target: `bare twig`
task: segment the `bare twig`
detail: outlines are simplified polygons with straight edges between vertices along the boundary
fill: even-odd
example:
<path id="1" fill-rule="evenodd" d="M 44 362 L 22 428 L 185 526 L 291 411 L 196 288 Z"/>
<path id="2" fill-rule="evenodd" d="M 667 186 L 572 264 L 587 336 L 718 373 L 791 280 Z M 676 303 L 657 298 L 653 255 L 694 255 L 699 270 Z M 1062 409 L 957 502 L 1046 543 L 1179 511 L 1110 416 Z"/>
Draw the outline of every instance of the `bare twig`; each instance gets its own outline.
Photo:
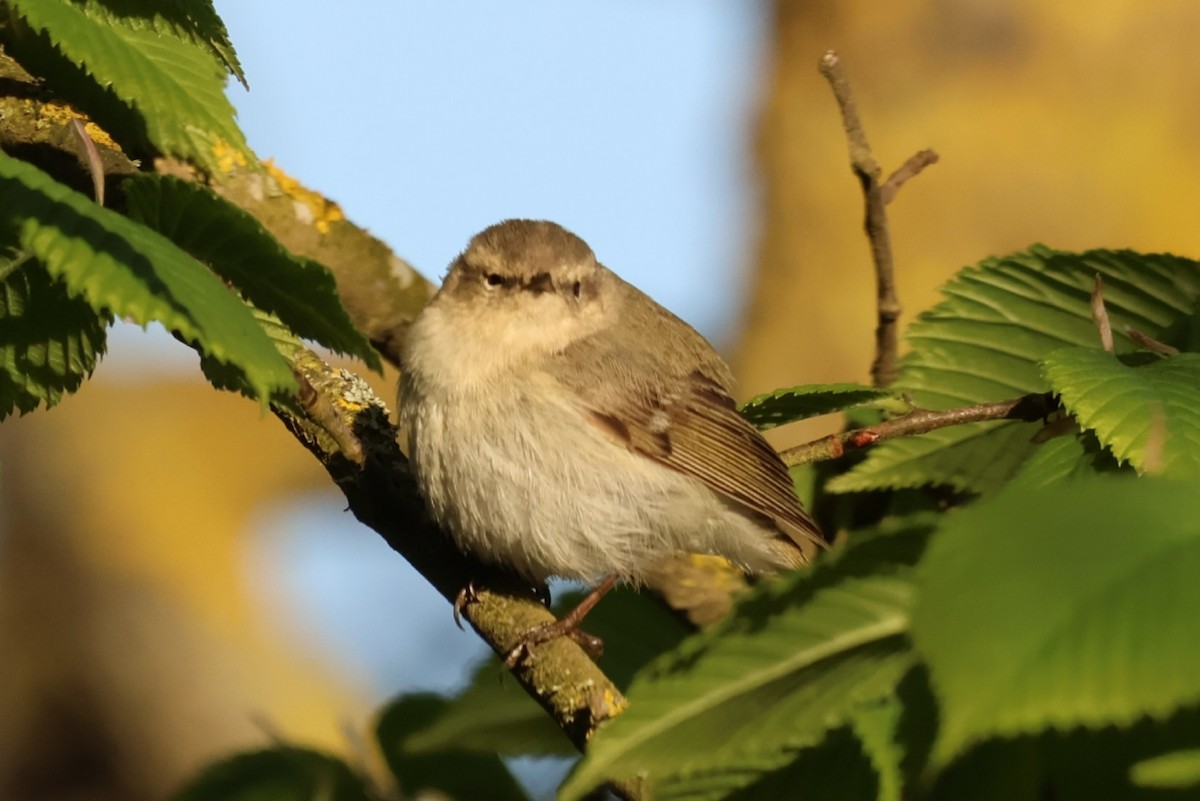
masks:
<path id="1" fill-rule="evenodd" d="M 866 138 L 849 82 L 839 57 L 835 51 L 829 50 L 823 56 L 819 65 L 819 70 L 829 83 L 841 110 L 844 128 L 848 141 L 852 166 L 856 174 L 865 175 L 873 179 L 877 186 L 882 171 L 874 158 Z"/>
<path id="2" fill-rule="evenodd" d="M 849 147 L 852 170 L 859 179 L 865 198 L 865 229 L 869 240 L 876 276 L 877 298 L 877 319 L 875 356 L 871 369 L 873 384 L 883 387 L 892 384 L 898 373 L 898 320 L 902 311 L 895 285 L 893 257 L 887 220 L 886 207 L 903 183 L 937 160 L 936 154 L 929 150 L 922 151 L 909 158 L 886 182 L 881 180 L 882 170 L 872 155 L 842 63 L 834 51 L 828 51 L 820 61 L 819 70 L 829 83 L 839 106 Z"/>
<path id="3" fill-rule="evenodd" d="M 1180 352 L 1177 348 L 1158 341 L 1143 333 L 1129 325 L 1125 325 L 1124 329 L 1127 335 L 1142 347 L 1148 350 L 1165 355 L 1171 356 L 1176 355 Z"/>
<path id="4" fill-rule="evenodd" d="M 1097 328 L 1103 349 L 1108 352 L 1113 352 L 1114 346 L 1111 324 L 1103 297 L 1104 283 L 1101 275 L 1097 273 L 1095 277 L 1094 289 L 1091 295 L 1091 310 L 1093 320 Z"/>
<path id="5" fill-rule="evenodd" d="M 884 204 L 890 203 L 904 183 L 917 175 L 927 167 L 936 163 L 939 159 L 938 153 L 930 149 L 924 149 L 914 154 L 899 168 L 890 175 L 883 184 L 882 189 Z"/>
<path id="6" fill-rule="evenodd" d="M 1032 394 L 1009 400 L 946 410 L 918 410 L 880 424 L 838 433 L 782 451 L 780 455 L 788 466 L 793 466 L 837 458 L 843 455 L 847 449 L 859 449 L 873 445 L 883 440 L 926 433 L 937 429 L 969 423 L 996 420 L 1016 420 L 1033 421 L 1044 419 L 1056 405 L 1050 394 Z"/>

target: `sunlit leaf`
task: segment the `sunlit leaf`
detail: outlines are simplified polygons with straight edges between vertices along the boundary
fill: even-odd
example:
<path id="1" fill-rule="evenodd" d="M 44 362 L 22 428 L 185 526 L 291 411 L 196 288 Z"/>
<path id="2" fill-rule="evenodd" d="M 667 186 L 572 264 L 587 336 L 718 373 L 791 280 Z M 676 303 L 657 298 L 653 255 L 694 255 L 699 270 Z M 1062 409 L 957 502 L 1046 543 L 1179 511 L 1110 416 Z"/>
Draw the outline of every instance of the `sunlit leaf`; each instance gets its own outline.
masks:
<path id="1" fill-rule="evenodd" d="M 210 170 L 216 169 L 226 153 L 248 162 L 253 161 L 224 90 L 227 67 L 241 74 L 222 26 L 205 0 L 192 5 L 192 18 L 180 13 L 179 5 L 136 0 L 123 3 L 119 14 L 100 0 L 8 0 L 22 26 L 3 32 L 10 54 L 35 75 L 53 81 L 60 96 L 78 106 L 117 139 L 132 157 L 147 157 L 158 153 L 179 156 Z"/>
<path id="2" fill-rule="evenodd" d="M 921 589 L 913 615 L 912 635 L 927 664 L 940 705 L 937 761 L 944 762 L 982 738 L 1037 733 L 1050 728 L 1126 726 L 1145 716 L 1160 720 L 1185 704 L 1200 702 L 1200 644 L 1191 610 L 1200 608 L 1200 518 L 1195 513 L 1200 484 L 1096 475 L 1037 490 L 1016 488 L 955 514 L 935 537 L 919 570 Z"/>
<path id="3" fill-rule="evenodd" d="M 763 586 L 745 600 L 725 622 L 684 642 L 678 649 L 657 660 L 635 678 L 628 691 L 629 709 L 598 732 L 590 742 L 587 755 L 561 788 L 561 799 L 578 799 L 602 780 L 627 778 L 644 773 L 686 781 L 691 773 L 703 774 L 706 782 L 732 786 L 747 784 L 789 763 L 801 748 L 818 743 L 832 729 L 842 724 L 856 704 L 888 695 L 912 662 L 906 635 L 908 611 L 912 590 L 909 568 L 924 540 L 920 531 L 902 535 L 867 537 L 853 543 L 846 551 L 784 581 Z"/>
<path id="4" fill-rule="evenodd" d="M 1200 354 L 1184 353 L 1168 358 L 1152 356 L 1135 366 L 1122 361 L 1112 354 L 1096 348 L 1073 348 L 1053 352 L 1043 361 L 1043 371 L 1051 386 L 1083 428 L 1094 430 L 1098 438 L 1119 460 L 1129 462 L 1141 472 L 1150 467 L 1166 476 L 1200 476 Z"/>
<path id="5" fill-rule="evenodd" d="M 763 431 L 781 425 L 850 408 L 879 403 L 890 400 L 894 403 L 901 403 L 892 393 L 886 390 L 854 384 L 831 384 L 807 385 L 782 389 L 752 398 L 740 407 L 741 414 L 750 422 Z"/>
<path id="6" fill-rule="evenodd" d="M 122 316 L 142 325 L 157 321 L 220 362 L 233 364 L 243 371 L 256 396 L 265 400 L 272 392 L 289 391 L 296 385 L 292 372 L 246 306 L 213 273 L 162 236 L 96 204 L 28 164 L 0 153 L 0 206 L 8 210 L 4 240 L 14 237 L 19 247 L 33 254 L 73 295 L 85 299 L 96 313 Z"/>
<path id="7" fill-rule="evenodd" d="M 122 183 L 132 217 L 159 232 L 202 261 L 237 288 L 253 305 L 275 316 L 300 337 L 315 341 L 336 352 L 357 356 L 374 369 L 380 370 L 379 356 L 363 334 L 356 329 L 340 301 L 332 274 L 317 262 L 292 255 L 252 216 L 204 187 L 167 176 L 138 175 Z"/>

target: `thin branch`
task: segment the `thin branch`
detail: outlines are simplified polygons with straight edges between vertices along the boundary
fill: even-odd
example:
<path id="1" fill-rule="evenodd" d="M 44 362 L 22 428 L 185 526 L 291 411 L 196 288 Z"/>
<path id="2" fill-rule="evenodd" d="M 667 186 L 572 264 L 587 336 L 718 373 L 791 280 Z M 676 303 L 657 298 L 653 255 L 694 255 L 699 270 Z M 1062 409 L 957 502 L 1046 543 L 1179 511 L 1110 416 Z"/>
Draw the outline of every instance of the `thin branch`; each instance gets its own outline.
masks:
<path id="1" fill-rule="evenodd" d="M 1174 347 L 1154 339 L 1129 325 L 1125 325 L 1124 329 L 1127 335 L 1139 345 L 1148 350 L 1165 355 L 1170 356 L 1177 355 L 1180 351 Z"/>
<path id="2" fill-rule="evenodd" d="M 917 410 L 880 424 L 838 433 L 782 451 L 780 455 L 789 467 L 841 457 L 849 449 L 861 449 L 885 440 L 905 436 L 912 436 L 952 426 L 984 421 L 1005 420 L 1037 421 L 1046 418 L 1057 405 L 1049 393 L 1026 395 L 1015 399 L 946 410 Z"/>
<path id="3" fill-rule="evenodd" d="M 820 61 L 819 70 L 829 83 L 839 106 L 848 143 L 852 170 L 858 178 L 864 195 L 865 211 L 864 227 L 869 241 L 876 277 L 877 305 L 876 347 L 871 372 L 873 384 L 882 387 L 890 385 L 898 375 L 898 321 L 902 311 L 895 285 L 894 264 L 886 211 L 886 206 L 905 182 L 938 159 L 932 150 L 923 150 L 912 156 L 885 181 L 881 181 L 882 171 L 872 154 L 842 62 L 834 51 L 828 51 Z"/>
<path id="4" fill-rule="evenodd" d="M 939 158 L 937 153 L 931 149 L 924 149 L 914 154 L 899 168 L 890 175 L 883 184 L 882 191 L 884 203 L 888 204 L 892 201 L 899 190 L 908 180 L 915 177 L 927 167 L 938 162 Z"/>
<path id="5" fill-rule="evenodd" d="M 851 88 L 840 58 L 835 51 L 830 50 L 824 54 L 819 64 L 819 70 L 829 83 L 842 113 L 844 129 L 848 140 L 852 167 L 857 174 L 869 176 L 877 186 L 882 170 L 874 159 L 861 122 Z"/>
<path id="6" fill-rule="evenodd" d="M 871 369 L 873 384 L 881 387 L 889 385 L 898 375 L 898 343 L 897 322 L 902 311 L 894 283 L 894 266 L 886 213 L 886 206 L 880 183 L 882 171 L 872 155 L 842 63 L 835 52 L 829 51 L 822 57 L 819 69 L 830 85 L 840 108 L 850 153 L 851 166 L 861 185 L 865 203 L 865 228 L 875 269 L 877 296 L 877 318 L 875 355 Z"/>

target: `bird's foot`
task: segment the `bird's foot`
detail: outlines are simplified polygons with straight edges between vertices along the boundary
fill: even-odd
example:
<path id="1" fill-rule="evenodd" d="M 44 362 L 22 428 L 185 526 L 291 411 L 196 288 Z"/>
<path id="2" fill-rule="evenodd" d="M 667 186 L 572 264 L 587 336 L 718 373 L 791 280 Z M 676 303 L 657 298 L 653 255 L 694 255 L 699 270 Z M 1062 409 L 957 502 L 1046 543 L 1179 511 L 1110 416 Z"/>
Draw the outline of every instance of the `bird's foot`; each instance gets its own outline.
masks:
<path id="1" fill-rule="evenodd" d="M 505 666 L 511 670 L 530 655 L 532 647 L 564 636 L 571 638 L 585 650 L 594 661 L 602 656 L 604 645 L 601 639 L 579 628 L 578 622 L 570 621 L 565 616 L 563 619 L 551 621 L 532 628 L 523 633 L 507 653 L 504 662 Z"/>
<path id="2" fill-rule="evenodd" d="M 598 585 L 572 610 L 560 619 L 548 622 L 530 629 L 522 634 L 506 654 L 505 664 L 510 670 L 529 656 L 531 647 L 564 636 L 568 636 L 584 649 L 594 660 L 599 659 L 603 652 L 603 640 L 584 631 L 579 627 L 582 621 L 604 595 L 614 587 L 616 576 L 608 576 Z"/>

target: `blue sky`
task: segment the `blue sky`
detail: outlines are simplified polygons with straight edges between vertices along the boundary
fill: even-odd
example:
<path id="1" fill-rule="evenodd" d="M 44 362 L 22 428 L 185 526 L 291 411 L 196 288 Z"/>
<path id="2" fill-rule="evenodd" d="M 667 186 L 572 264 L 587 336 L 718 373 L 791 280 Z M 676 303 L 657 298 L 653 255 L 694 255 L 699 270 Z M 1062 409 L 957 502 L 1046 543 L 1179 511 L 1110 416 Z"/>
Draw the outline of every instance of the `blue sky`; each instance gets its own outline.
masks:
<path id="1" fill-rule="evenodd" d="M 737 313 L 753 203 L 748 183 L 750 114 L 754 107 L 763 9 L 759 3 L 710 0 L 464 3 L 358 2 L 332 7 L 303 0 L 216 0 L 251 84 L 249 94 L 235 83 L 229 90 L 252 147 L 309 186 L 339 202 L 351 220 L 370 229 L 435 281 L 474 232 L 507 216 L 554 218 L 586 238 L 606 263 L 719 342 Z M 452 628 L 448 606 L 374 535 L 343 513 L 344 501 L 332 488 L 327 496 L 283 503 L 255 522 L 261 540 L 247 566 L 248 581 L 269 573 L 282 599 L 265 602 L 300 640 L 331 652 L 378 697 L 417 687 L 446 689 L 461 680 L 480 647 L 476 638 Z"/>
<path id="2" fill-rule="evenodd" d="M 498 3 L 362 2 L 341 4 L 335 14 L 327 2 L 217 2 L 248 75 L 251 92 L 234 85 L 230 93 L 252 146 L 313 188 L 340 202 L 351 219 L 367 227 L 435 281 L 473 233 L 502 218 L 522 216 L 556 219 L 588 240 L 604 262 L 717 339 L 738 310 L 736 272 L 744 261 L 750 202 L 746 183 L 748 114 L 754 103 L 761 14 L 760 4 L 722 0 L 609 0 L 589 3 L 548 0 Z"/>

